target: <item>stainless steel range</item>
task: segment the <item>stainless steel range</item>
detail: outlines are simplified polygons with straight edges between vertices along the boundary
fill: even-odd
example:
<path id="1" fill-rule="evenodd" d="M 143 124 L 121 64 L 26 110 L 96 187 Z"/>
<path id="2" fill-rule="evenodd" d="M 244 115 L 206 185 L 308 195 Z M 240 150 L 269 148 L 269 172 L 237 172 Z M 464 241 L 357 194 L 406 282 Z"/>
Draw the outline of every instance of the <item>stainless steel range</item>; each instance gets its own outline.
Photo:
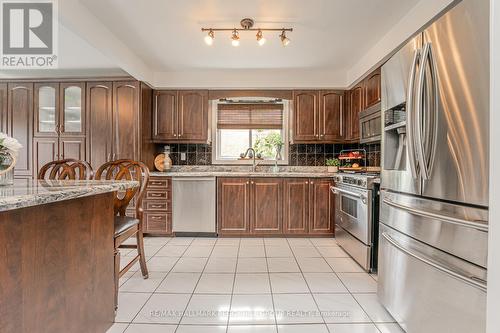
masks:
<path id="1" fill-rule="evenodd" d="M 378 206 L 378 184 L 375 183 L 378 176 L 362 174 L 340 174 L 335 177 L 336 185 L 331 187 L 331 191 L 335 194 L 335 236 L 339 245 L 368 272 L 376 272 L 377 260 Z"/>

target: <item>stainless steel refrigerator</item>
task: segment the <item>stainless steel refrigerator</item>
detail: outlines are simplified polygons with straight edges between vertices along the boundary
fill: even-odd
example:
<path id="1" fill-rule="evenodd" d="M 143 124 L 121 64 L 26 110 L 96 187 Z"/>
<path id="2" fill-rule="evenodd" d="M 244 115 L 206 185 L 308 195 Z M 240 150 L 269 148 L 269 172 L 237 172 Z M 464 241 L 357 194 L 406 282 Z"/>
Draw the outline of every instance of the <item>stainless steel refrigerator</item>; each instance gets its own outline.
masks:
<path id="1" fill-rule="evenodd" d="M 382 68 L 382 115 L 383 119 L 380 229 L 379 238 L 379 299 L 407 333 L 485 332 L 488 218 L 489 138 L 489 0 L 464 0 L 456 3 L 396 53 Z"/>

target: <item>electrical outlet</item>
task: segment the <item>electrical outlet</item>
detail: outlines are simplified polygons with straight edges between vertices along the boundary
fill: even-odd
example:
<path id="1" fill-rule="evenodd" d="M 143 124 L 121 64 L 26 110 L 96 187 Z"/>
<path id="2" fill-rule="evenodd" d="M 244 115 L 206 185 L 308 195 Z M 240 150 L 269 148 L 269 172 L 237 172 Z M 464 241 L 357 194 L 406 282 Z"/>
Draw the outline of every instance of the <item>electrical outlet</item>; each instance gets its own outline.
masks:
<path id="1" fill-rule="evenodd" d="M 186 153 L 185 152 L 181 152 L 180 157 L 181 161 L 186 161 Z"/>

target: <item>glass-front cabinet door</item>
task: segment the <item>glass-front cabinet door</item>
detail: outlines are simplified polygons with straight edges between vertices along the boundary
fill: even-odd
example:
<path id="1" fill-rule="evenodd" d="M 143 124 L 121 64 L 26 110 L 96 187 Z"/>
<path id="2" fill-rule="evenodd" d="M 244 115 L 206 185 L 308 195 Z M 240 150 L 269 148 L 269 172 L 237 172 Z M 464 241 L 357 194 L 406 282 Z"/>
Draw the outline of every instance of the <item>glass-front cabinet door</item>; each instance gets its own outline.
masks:
<path id="1" fill-rule="evenodd" d="M 59 84 L 55 83 L 40 83 L 35 85 L 35 132 L 35 136 L 57 136 L 59 128 L 59 106 L 58 104 Z"/>
<path id="2" fill-rule="evenodd" d="M 61 83 L 60 90 L 61 88 L 61 129 L 60 131 L 61 135 L 76 136 L 85 135 L 85 95 L 84 83 Z"/>

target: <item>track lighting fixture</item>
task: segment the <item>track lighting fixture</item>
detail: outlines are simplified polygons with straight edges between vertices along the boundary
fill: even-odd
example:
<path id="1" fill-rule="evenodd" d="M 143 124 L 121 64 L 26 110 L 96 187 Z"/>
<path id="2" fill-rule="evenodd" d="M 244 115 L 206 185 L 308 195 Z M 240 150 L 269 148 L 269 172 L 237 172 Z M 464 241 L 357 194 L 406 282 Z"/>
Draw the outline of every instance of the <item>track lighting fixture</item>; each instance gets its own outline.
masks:
<path id="1" fill-rule="evenodd" d="M 240 40 L 239 32 L 244 31 L 256 31 L 256 38 L 258 45 L 262 46 L 266 43 L 266 39 L 263 35 L 263 31 L 280 31 L 281 33 L 279 36 L 281 41 L 284 46 L 288 45 L 290 43 L 290 39 L 286 36 L 286 32 L 291 32 L 294 30 L 291 28 L 253 28 L 254 24 L 254 20 L 249 18 L 245 18 L 240 21 L 241 28 L 202 28 L 201 31 L 204 32 L 208 32 L 208 34 L 205 38 L 205 43 L 208 45 L 212 45 L 214 40 L 214 31 L 232 31 L 231 42 L 233 46 L 239 46 Z"/>
<path id="2" fill-rule="evenodd" d="M 207 36 L 205 36 L 204 40 L 207 45 L 212 45 L 214 41 L 214 37 L 215 38 L 213 30 L 210 29 Z"/>

